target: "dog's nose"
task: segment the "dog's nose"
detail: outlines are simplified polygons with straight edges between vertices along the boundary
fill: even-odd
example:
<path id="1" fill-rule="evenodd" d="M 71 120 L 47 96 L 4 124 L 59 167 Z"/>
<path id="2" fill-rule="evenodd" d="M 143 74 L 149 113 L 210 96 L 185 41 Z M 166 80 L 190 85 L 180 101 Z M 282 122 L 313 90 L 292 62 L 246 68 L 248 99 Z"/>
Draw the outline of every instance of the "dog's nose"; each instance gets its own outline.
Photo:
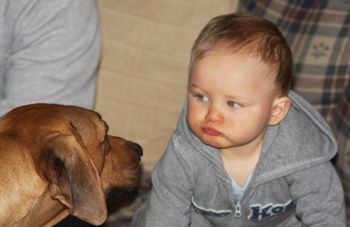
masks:
<path id="1" fill-rule="evenodd" d="M 138 144 L 133 142 L 128 141 L 128 145 L 132 148 L 132 150 L 136 152 L 137 155 L 141 157 L 143 155 L 143 151 L 142 147 Z"/>

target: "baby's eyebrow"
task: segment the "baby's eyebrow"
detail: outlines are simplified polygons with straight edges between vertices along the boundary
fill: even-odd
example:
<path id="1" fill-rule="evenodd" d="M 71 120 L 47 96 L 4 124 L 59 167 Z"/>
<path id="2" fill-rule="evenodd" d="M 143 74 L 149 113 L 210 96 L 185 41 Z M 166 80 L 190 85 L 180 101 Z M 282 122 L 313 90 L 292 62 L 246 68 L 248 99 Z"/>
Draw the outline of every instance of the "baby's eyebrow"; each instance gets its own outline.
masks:
<path id="1" fill-rule="evenodd" d="M 191 82 L 190 82 L 189 86 L 190 88 L 194 88 L 197 89 L 195 88 L 200 89 L 199 86 L 198 87 L 195 83 Z"/>
<path id="2" fill-rule="evenodd" d="M 252 100 L 251 98 L 242 96 L 240 95 L 227 95 L 226 97 L 228 100 L 242 102 L 251 102 Z"/>

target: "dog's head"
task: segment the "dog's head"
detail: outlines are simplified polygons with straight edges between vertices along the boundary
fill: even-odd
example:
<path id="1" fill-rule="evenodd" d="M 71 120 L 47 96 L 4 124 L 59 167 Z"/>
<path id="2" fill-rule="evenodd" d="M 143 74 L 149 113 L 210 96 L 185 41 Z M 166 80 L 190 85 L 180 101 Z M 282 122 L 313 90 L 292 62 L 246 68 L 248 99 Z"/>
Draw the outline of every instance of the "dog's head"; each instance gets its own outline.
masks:
<path id="1" fill-rule="evenodd" d="M 139 145 L 121 138 L 107 135 L 108 126 L 96 112 L 77 107 L 51 104 L 34 104 L 16 108 L 0 119 L 0 133 L 15 140 L 30 153 L 35 170 L 38 176 L 47 183 L 46 189 L 53 200 L 59 201 L 69 213 L 91 224 L 102 224 L 106 219 L 107 215 L 106 200 L 105 196 L 112 187 L 123 191 L 130 190 L 136 186 L 139 174 L 139 166 L 142 149 Z"/>

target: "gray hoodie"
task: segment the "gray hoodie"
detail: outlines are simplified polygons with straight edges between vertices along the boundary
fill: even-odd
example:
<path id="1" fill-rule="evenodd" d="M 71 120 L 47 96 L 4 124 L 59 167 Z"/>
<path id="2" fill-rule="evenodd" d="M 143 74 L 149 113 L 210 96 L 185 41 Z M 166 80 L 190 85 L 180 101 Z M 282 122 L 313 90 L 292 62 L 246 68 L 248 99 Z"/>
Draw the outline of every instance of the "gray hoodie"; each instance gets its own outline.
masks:
<path id="1" fill-rule="evenodd" d="M 255 169 L 248 188 L 240 202 L 234 198 L 230 177 L 225 172 L 220 154 L 218 150 L 202 143 L 191 131 L 188 127 L 186 119 L 186 106 L 179 120 L 176 130 L 172 136 L 166 151 L 155 167 L 152 176 L 153 188 L 148 202 L 135 214 L 133 222 L 134 226 L 163 227 L 191 226 L 196 227 L 216 226 L 223 227 L 227 226 L 242 227 L 264 226 L 268 227 L 277 226 L 295 227 L 302 226 L 322 226 L 326 227 L 345 226 L 344 197 L 340 181 L 330 161 L 336 154 L 337 144 L 323 118 L 303 99 L 292 91 L 290 94 L 293 104 L 286 118 L 277 126 L 269 127 L 266 133 L 260 159 Z"/>

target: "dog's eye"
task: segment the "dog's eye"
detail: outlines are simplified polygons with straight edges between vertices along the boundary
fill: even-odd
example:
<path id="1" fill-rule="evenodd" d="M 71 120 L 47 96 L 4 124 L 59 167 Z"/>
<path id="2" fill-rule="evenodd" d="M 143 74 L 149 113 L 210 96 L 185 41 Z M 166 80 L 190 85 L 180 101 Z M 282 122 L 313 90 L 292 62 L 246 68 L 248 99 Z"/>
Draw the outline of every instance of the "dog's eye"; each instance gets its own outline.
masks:
<path id="1" fill-rule="evenodd" d="M 52 155 L 52 160 L 54 168 L 55 166 L 56 172 L 57 172 L 59 176 L 61 176 L 64 169 L 65 169 L 65 165 L 63 161 L 58 157 L 54 155 Z"/>

